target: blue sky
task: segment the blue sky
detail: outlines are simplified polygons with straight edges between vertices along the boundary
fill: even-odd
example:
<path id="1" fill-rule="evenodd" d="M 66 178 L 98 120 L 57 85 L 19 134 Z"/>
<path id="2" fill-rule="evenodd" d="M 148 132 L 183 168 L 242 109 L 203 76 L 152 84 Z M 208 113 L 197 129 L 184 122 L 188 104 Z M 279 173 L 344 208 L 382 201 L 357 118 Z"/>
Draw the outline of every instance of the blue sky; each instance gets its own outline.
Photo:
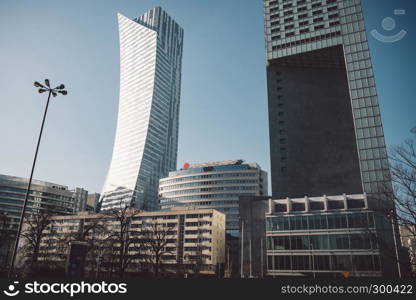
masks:
<path id="1" fill-rule="evenodd" d="M 263 28 L 263 9 L 261 0 L 87 0 L 59 1 L 1 0 L 0 5 L 0 142 L 0 174 L 28 177 L 32 161 L 45 102 L 45 94 L 38 95 L 32 81 L 48 78 L 55 84 L 65 83 L 69 92 L 68 96 L 52 99 L 35 172 L 35 178 L 67 185 L 84 187 L 93 192 L 100 192 L 110 163 L 116 123 L 119 86 L 119 52 L 116 13 L 120 12 L 130 18 L 138 16 L 154 6 L 161 6 L 185 29 L 182 81 L 178 167 L 185 162 L 202 162 L 240 158 L 259 164 L 269 172 L 269 152 L 266 85 Z M 384 34 L 393 34 L 403 29 L 408 32 L 404 39 L 392 44 L 381 43 L 369 35 L 370 44 L 387 144 L 397 144 L 410 136 L 409 129 L 416 126 L 415 39 L 416 2 L 412 0 L 363 0 L 368 32 L 375 29 Z M 397 28 L 389 33 L 382 29 L 381 22 L 386 17 L 395 17 Z M 394 16 L 393 9 L 406 9 L 406 15 Z"/>

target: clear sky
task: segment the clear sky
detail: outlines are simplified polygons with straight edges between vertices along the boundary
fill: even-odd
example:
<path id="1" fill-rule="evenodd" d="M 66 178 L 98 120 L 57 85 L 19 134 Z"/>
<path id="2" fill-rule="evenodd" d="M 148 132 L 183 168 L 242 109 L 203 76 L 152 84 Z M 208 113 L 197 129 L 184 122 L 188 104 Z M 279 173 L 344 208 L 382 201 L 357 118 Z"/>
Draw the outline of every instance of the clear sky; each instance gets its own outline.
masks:
<path id="1" fill-rule="evenodd" d="M 185 30 L 182 80 L 178 168 L 185 162 L 193 163 L 241 158 L 247 161 L 259 163 L 266 171 L 270 170 L 263 26 L 263 8 L 261 0 L 61 0 L 0 0 L 0 174 L 28 177 L 45 104 L 45 94 L 38 95 L 32 81 L 48 78 L 56 85 L 64 82 L 69 92 L 68 96 L 55 98 L 51 103 L 35 172 L 35 178 L 67 185 L 87 188 L 91 192 L 100 192 L 110 163 L 117 117 L 119 82 L 119 51 L 116 13 L 120 12 L 130 18 L 135 18 L 154 6 L 162 6 Z M 363 0 L 367 30 L 377 29 L 380 33 L 391 35 L 403 29 L 408 33 L 401 41 L 391 44 L 381 43 L 369 35 L 370 44 L 387 144 L 397 144 L 410 136 L 409 130 L 416 125 L 416 86 L 415 82 L 416 52 L 416 0 Z M 383 29 L 381 23 L 385 17 L 394 17 L 397 27 L 389 32 Z M 394 16 L 393 9 L 406 9 L 406 15 Z"/>

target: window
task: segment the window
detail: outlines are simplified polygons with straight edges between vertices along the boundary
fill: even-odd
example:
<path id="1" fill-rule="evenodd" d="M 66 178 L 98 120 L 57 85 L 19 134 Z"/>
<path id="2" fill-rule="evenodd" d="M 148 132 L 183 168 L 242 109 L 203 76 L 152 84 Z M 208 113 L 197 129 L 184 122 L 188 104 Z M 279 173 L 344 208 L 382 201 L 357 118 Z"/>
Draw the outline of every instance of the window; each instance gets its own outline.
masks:
<path id="1" fill-rule="evenodd" d="M 299 22 L 299 26 L 304 26 L 309 24 L 309 21 L 301 21 L 303 22 Z"/>
<path id="2" fill-rule="evenodd" d="M 288 23 L 286 22 L 292 22 L 294 20 L 293 17 L 288 18 L 284 19 L 284 22 Z"/>
<path id="3" fill-rule="evenodd" d="M 312 235 L 308 238 L 310 238 L 310 245 L 311 249 L 316 250 L 320 250 L 329 249 L 329 245 L 328 236 L 326 235 Z"/>
<path id="4" fill-rule="evenodd" d="M 309 28 L 305 28 L 300 30 L 300 34 L 306 33 L 309 32 Z"/>
<path id="5" fill-rule="evenodd" d="M 319 25 L 314 27 L 315 30 L 319 30 L 324 28 L 324 25 Z"/>
<path id="6" fill-rule="evenodd" d="M 347 255 L 333 255 L 332 257 L 331 255 L 332 263 L 334 271 L 347 271 L 352 270 L 352 267 L 351 256 Z"/>
<path id="7" fill-rule="evenodd" d="M 285 26 L 285 30 L 292 29 L 294 28 L 294 24 L 289 25 Z"/>
<path id="8" fill-rule="evenodd" d="M 317 11 L 313 11 L 313 15 L 316 15 L 321 14 L 324 12 L 321 10 L 315 10 Z"/>
<path id="9" fill-rule="evenodd" d="M 316 210 L 314 211 L 319 210 L 317 211 L 321 210 L 324 210 L 324 203 L 322 202 L 311 201 L 310 204 L 310 209 L 312 210 Z"/>
<path id="10" fill-rule="evenodd" d="M 327 229 L 327 220 L 325 215 L 315 215 L 313 216 L 308 216 L 309 224 L 309 229 Z"/>
<path id="11" fill-rule="evenodd" d="M 290 229 L 293 230 L 308 230 L 307 216 L 294 216 L 292 217 L 290 217 Z"/>
<path id="12" fill-rule="evenodd" d="M 305 211 L 305 204 L 303 203 L 292 203 L 292 210 L 295 211 Z"/>
<path id="13" fill-rule="evenodd" d="M 307 7 L 305 6 L 301 7 L 298 8 L 298 12 L 305 11 L 307 10 Z"/>
<path id="14" fill-rule="evenodd" d="M 328 12 L 331 11 L 337 10 L 338 8 L 336 5 L 335 6 L 329 7 L 327 9 Z"/>
<path id="15" fill-rule="evenodd" d="M 308 250 L 310 242 L 309 241 L 309 236 L 305 235 L 301 235 L 303 236 L 292 236 L 290 237 L 291 241 L 291 250 Z"/>
<path id="16" fill-rule="evenodd" d="M 334 235 L 329 235 L 329 239 L 330 249 L 350 249 L 348 235 L 336 234 Z"/>
<path id="17" fill-rule="evenodd" d="M 344 207 L 344 202 L 342 201 L 337 201 L 331 200 L 333 201 L 328 201 L 328 209 L 332 210 L 333 209 L 343 209 Z"/>
<path id="18" fill-rule="evenodd" d="M 270 10 L 270 14 L 271 13 L 275 12 L 279 10 L 279 7 L 274 7 L 276 8 L 271 8 Z"/>
<path id="19" fill-rule="evenodd" d="M 292 270 L 310 270 L 310 256 L 306 256 L 302 255 L 303 256 L 292 256 Z"/>
<path id="20" fill-rule="evenodd" d="M 329 15 L 328 18 L 331 19 L 339 17 L 339 14 L 337 13 L 335 14 Z"/>
<path id="21" fill-rule="evenodd" d="M 286 37 L 290 37 L 295 35 L 295 33 L 293 32 L 288 32 L 290 33 L 286 33 Z"/>
<path id="22" fill-rule="evenodd" d="M 313 257 L 314 265 L 316 270 L 329 270 L 329 256 L 323 255 L 318 255 Z"/>
<path id="23" fill-rule="evenodd" d="M 322 22 L 323 21 L 323 17 L 321 17 L 313 19 L 314 24 L 315 23 Z"/>
<path id="24" fill-rule="evenodd" d="M 298 19 L 303 19 L 308 17 L 308 14 L 301 14 L 303 15 L 300 15 L 299 14 Z"/>
<path id="25" fill-rule="evenodd" d="M 314 3 L 316 4 L 312 4 L 312 8 L 315 8 L 320 7 L 323 5 L 320 3 Z"/>

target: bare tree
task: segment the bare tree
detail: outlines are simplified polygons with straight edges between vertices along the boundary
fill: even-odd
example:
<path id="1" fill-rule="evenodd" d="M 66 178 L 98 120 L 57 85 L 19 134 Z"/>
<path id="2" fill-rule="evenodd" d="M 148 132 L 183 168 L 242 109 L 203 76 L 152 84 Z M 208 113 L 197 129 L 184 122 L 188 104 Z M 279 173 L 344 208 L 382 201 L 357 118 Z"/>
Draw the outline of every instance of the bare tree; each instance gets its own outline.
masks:
<path id="1" fill-rule="evenodd" d="M 416 135 L 416 130 L 414 134 L 412 139 L 408 139 L 402 144 L 391 147 L 389 153 L 389 163 L 390 167 L 391 181 L 382 186 L 379 193 L 370 197 L 375 197 L 381 204 L 374 209 L 374 213 L 375 221 L 384 224 L 376 229 L 368 228 L 365 234 L 378 248 L 387 258 L 397 263 L 400 267 L 401 271 L 409 271 L 416 268 L 415 261 L 412 261 L 404 255 L 399 236 L 399 229 L 407 231 L 407 237 L 415 241 L 416 237 L 416 152 L 414 139 Z"/>
<path id="2" fill-rule="evenodd" d="M 0 242 L 1 240 L 0 249 L 0 275 L 6 271 L 8 264 L 8 260 L 10 252 L 10 248 L 13 243 L 15 237 L 15 233 L 11 230 L 8 216 L 4 213 L 0 211 Z"/>
<path id="3" fill-rule="evenodd" d="M 51 222 L 51 212 L 38 210 L 38 211 L 34 213 L 29 216 L 25 217 L 25 225 L 24 229 L 21 234 L 25 242 L 22 250 L 25 256 L 29 261 L 29 267 L 33 267 L 38 261 L 41 242 L 43 237 L 45 236 L 45 232 L 48 226 Z"/>
<path id="4" fill-rule="evenodd" d="M 402 145 L 394 146 L 391 150 L 389 160 L 390 158 L 390 167 L 394 191 L 393 195 L 396 206 L 396 211 L 395 218 L 397 221 L 398 225 L 406 227 L 415 237 L 416 235 L 415 229 L 416 221 L 416 151 L 414 138 L 416 134 L 413 138 L 405 141 Z"/>
<path id="5" fill-rule="evenodd" d="M 389 216 L 394 224 L 399 226 L 407 232 L 408 238 L 416 241 L 416 148 L 415 141 L 416 133 L 416 129 L 412 129 L 413 134 L 411 139 L 406 140 L 403 144 L 392 147 L 389 155 L 391 176 L 393 185 L 393 191 L 392 195 L 395 205 L 395 209 L 390 211 Z M 410 261 L 410 269 L 416 269 L 415 261 Z"/>
<path id="6" fill-rule="evenodd" d="M 132 219 L 140 213 L 140 211 L 134 208 L 126 206 L 122 207 L 120 203 L 120 209 L 114 210 L 111 212 L 111 216 L 115 219 L 116 226 L 110 235 L 108 239 L 112 242 L 113 246 L 116 250 L 114 254 L 114 260 L 116 260 L 118 275 L 123 278 L 128 267 L 131 263 L 134 257 L 130 254 L 129 249 L 133 244 L 137 244 L 139 239 L 134 234 L 131 229 L 131 225 Z"/>
<path id="7" fill-rule="evenodd" d="M 161 223 L 156 220 L 147 222 L 143 219 L 142 228 L 142 242 L 144 247 L 146 251 L 146 256 L 148 261 L 152 266 L 155 277 L 158 277 L 160 273 L 160 269 L 164 259 L 164 256 L 168 254 L 172 254 L 172 252 L 167 250 L 167 245 L 170 241 L 169 237 L 176 234 L 175 227 L 169 226 L 169 223 Z"/>

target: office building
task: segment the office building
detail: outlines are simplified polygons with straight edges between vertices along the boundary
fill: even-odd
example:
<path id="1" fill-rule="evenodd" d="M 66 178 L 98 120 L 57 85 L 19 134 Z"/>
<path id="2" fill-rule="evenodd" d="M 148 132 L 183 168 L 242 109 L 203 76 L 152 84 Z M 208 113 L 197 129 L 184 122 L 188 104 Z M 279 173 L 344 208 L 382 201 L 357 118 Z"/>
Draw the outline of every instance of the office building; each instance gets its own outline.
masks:
<path id="1" fill-rule="evenodd" d="M 181 271 L 190 274 L 196 274 L 214 275 L 218 273 L 219 265 L 223 265 L 225 258 L 225 215 L 213 209 L 200 209 L 192 207 L 182 207 L 165 211 L 145 212 L 133 209 L 127 211 L 126 218 L 130 225 L 129 230 L 125 231 L 126 239 L 134 239 L 134 243 L 129 243 L 128 254 L 131 258 L 126 269 L 127 273 L 136 274 L 144 270 L 153 271 L 152 262 L 156 254 L 151 248 L 148 239 L 155 239 L 154 244 L 164 245 L 161 253 L 161 267 L 160 272 L 175 274 Z M 76 215 L 66 216 L 54 216 L 45 232 L 41 242 L 39 262 L 43 262 L 58 269 L 64 267 L 67 256 L 69 241 L 80 232 L 87 232 L 84 240 L 89 246 L 85 265 L 89 274 L 108 274 L 112 272 L 117 272 L 119 240 L 113 234 L 119 230 L 120 220 L 113 214 L 99 214 L 88 212 L 83 212 Z M 24 262 L 23 257 L 19 257 L 20 263 Z M 157 234 L 152 228 L 158 229 Z M 101 262 L 97 266 L 97 259 Z"/>
<path id="2" fill-rule="evenodd" d="M 177 171 L 170 172 L 169 176 L 160 180 L 159 189 L 159 195 L 160 205 L 162 210 L 173 207 L 188 206 L 193 206 L 203 208 L 212 208 L 217 210 L 226 214 L 226 229 L 228 233 L 234 236 L 238 236 L 239 226 L 239 219 L 238 204 L 239 196 L 256 196 L 267 195 L 267 173 L 254 163 L 246 163 L 242 160 L 230 160 L 217 162 L 198 164 L 185 164 L 183 168 Z"/>
<path id="3" fill-rule="evenodd" d="M 126 206 L 130 206 L 150 211 L 158 209 L 158 184 L 161 177 L 167 176 L 168 172 L 176 169 L 179 119 L 179 105 L 180 97 L 183 39 L 183 29 L 166 13 L 159 6 L 132 20 L 118 13 L 118 18 L 120 45 L 120 94 L 117 126 L 112 158 L 101 196 L 101 210 L 105 211 Z"/>
<path id="4" fill-rule="evenodd" d="M 73 214 L 81 210 L 85 205 L 88 192 L 82 188 L 77 188 L 70 190 L 68 186 L 37 180 L 33 179 L 29 195 L 26 211 L 27 216 L 33 213 L 49 211 L 52 214 L 64 215 Z M 10 239 L 1 243 L 0 251 L 3 261 L 7 261 L 10 254 L 10 248 L 13 244 L 17 231 L 29 180 L 26 178 L 4 175 L 0 175 L 0 213 L 6 217 L 1 227 L 8 230 Z"/>
<path id="5" fill-rule="evenodd" d="M 387 155 L 373 70 L 360 0 L 265 0 L 264 5 L 270 140 L 271 166 L 271 182 L 273 199 L 331 196 L 365 194 L 367 199 L 369 209 L 377 211 L 384 216 L 384 229 L 389 222 L 385 216 L 394 206 L 390 198 L 384 196 L 392 190 Z M 383 275 L 393 275 L 398 273 L 390 258 L 384 257 L 382 261 Z M 384 232 L 380 228 L 379 234 L 387 243 L 397 239 L 392 230 Z"/>
<path id="6" fill-rule="evenodd" d="M 273 198 L 312 196 L 326 194 L 341 194 L 345 192 L 374 194 L 379 192 L 384 183 L 389 184 L 389 169 L 373 72 L 360 0 L 310 0 L 278 1 L 265 0 L 266 49 L 268 85 Z"/>
<path id="7" fill-rule="evenodd" d="M 234 277 L 238 275 L 238 259 L 239 255 L 238 240 L 240 234 L 239 223 L 239 196 L 258 196 L 267 195 L 268 190 L 267 181 L 267 173 L 260 168 L 256 163 L 246 163 L 242 160 L 230 160 L 217 162 L 197 164 L 185 164 L 183 168 L 177 171 L 170 172 L 169 176 L 160 180 L 159 189 L 159 196 L 161 209 L 167 209 L 173 207 L 189 206 L 187 205 L 203 208 L 213 208 L 226 214 L 226 248 L 227 253 L 226 270 L 227 276 Z"/>
<path id="8" fill-rule="evenodd" d="M 243 252 L 241 256 L 243 277 L 271 277 L 286 276 L 309 277 L 378 277 L 383 276 L 382 255 L 383 246 L 378 237 L 381 228 L 386 231 L 391 230 L 391 225 L 384 222 L 384 217 L 369 209 L 366 194 L 344 195 L 279 199 L 275 200 L 262 197 L 257 197 L 240 200 L 240 213 L 244 228 L 244 238 L 240 240 L 240 248 L 243 242 Z M 392 251 L 390 261 L 397 263 L 396 254 Z"/>

